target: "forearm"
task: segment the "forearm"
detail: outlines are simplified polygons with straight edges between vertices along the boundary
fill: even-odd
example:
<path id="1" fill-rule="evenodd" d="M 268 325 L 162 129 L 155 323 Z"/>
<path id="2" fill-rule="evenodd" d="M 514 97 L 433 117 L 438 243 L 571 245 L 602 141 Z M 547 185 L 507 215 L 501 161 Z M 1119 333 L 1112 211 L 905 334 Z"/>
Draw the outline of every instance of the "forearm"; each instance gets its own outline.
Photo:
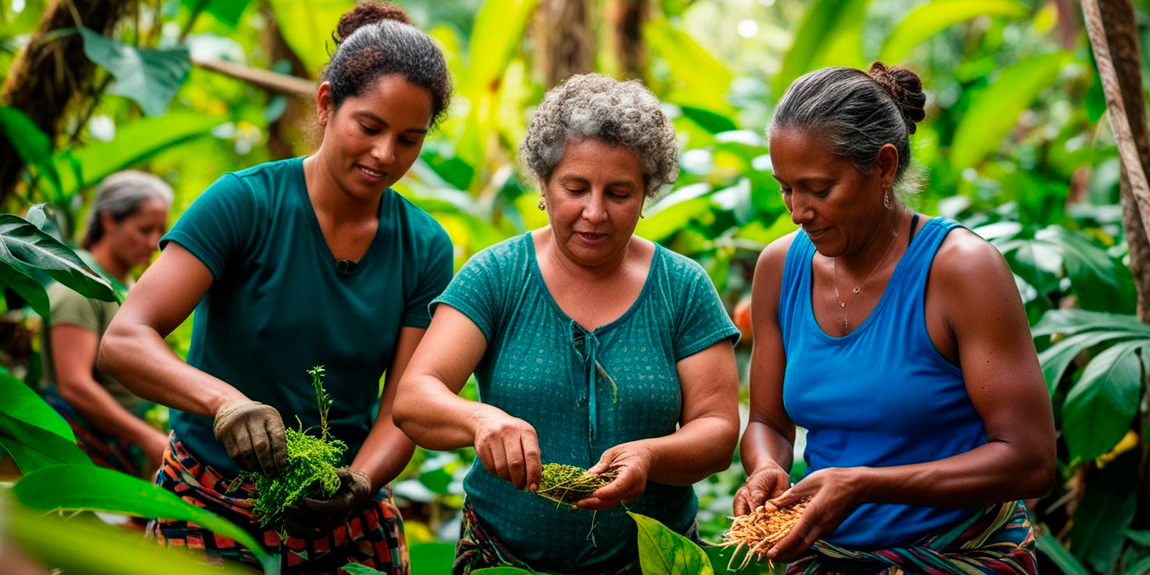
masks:
<path id="1" fill-rule="evenodd" d="M 764 422 L 752 420 L 748 424 L 743 436 L 740 448 L 740 457 L 744 468 L 748 475 L 768 465 L 776 464 L 785 472 L 790 473 L 793 463 L 793 440 L 789 439 L 777 430 Z"/>
<path id="2" fill-rule="evenodd" d="M 127 325 L 113 321 L 101 343 L 98 368 L 114 377 L 127 388 L 140 397 L 183 411 L 211 417 L 224 405 L 249 399 L 230 385 L 181 361 L 171 350 L 157 331 L 144 325 Z"/>
<path id="3" fill-rule="evenodd" d="M 385 485 L 393 481 L 404 469 L 414 453 L 415 445 L 400 429 L 393 424 L 390 414 L 381 413 L 363 445 L 352 461 L 351 468 L 366 473 L 372 482 L 372 492 L 377 491 Z"/>
<path id="4" fill-rule="evenodd" d="M 474 446 L 477 422 L 480 418 L 504 414 L 497 408 L 462 398 L 452 392 L 441 382 L 426 375 L 405 379 L 401 385 L 401 390 L 396 399 L 394 419 L 401 430 L 417 444 L 427 449 L 445 451 Z"/>
<path id="5" fill-rule="evenodd" d="M 638 441 L 651 451 L 651 465 L 647 475 L 647 481 L 670 485 L 690 485 L 729 467 L 738 437 L 738 423 L 722 417 L 700 417 L 686 424 L 670 435 Z"/>
<path id="6" fill-rule="evenodd" d="M 121 405 L 102 387 L 95 380 L 89 379 L 85 381 L 71 381 L 61 380 L 58 386 L 61 397 L 66 401 L 87 421 L 101 431 L 133 444 L 143 444 L 149 439 L 163 434 L 132 413 Z"/>
<path id="7" fill-rule="evenodd" d="M 986 505 L 1007 500 L 1034 498 L 1046 495 L 1053 477 L 1054 469 L 1048 467 L 1044 458 L 1031 456 L 1032 450 L 1002 442 L 993 441 L 971 451 L 934 462 L 881 468 L 854 468 L 858 475 L 855 483 L 862 490 L 860 501 L 937 506 L 943 505 L 956 507 Z"/>

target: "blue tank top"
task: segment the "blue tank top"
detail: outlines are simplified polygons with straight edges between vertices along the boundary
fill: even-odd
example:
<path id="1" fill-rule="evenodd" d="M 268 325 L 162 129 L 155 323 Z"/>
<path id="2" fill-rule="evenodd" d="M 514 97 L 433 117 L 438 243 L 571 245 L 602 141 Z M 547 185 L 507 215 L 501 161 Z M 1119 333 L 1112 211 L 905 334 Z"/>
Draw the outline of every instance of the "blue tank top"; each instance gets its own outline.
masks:
<path id="1" fill-rule="evenodd" d="M 927 333 L 924 309 L 925 288 L 933 258 L 946 235 L 959 224 L 951 220 L 935 218 L 925 223 L 896 267 L 882 297 L 867 319 L 846 337 L 831 337 L 816 322 L 811 303 L 813 245 L 804 232 L 798 232 L 786 258 L 779 304 L 779 319 L 786 359 L 783 396 L 785 409 L 794 423 L 808 430 L 805 456 L 808 474 L 829 467 L 884 467 L 934 461 L 969 451 L 987 442 L 984 424 L 970 401 L 961 370 L 941 355 Z M 863 504 L 825 540 L 837 545 L 857 549 L 886 548 L 909 542 L 929 532 L 969 517 L 978 509 L 929 507 L 894 504 Z"/>

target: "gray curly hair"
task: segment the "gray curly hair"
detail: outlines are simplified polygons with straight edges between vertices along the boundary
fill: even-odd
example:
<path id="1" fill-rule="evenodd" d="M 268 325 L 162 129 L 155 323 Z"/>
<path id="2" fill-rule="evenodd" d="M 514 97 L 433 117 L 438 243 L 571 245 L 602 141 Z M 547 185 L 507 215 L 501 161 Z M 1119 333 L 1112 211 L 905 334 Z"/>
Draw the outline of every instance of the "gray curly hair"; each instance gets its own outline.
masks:
<path id="1" fill-rule="evenodd" d="M 539 178 L 546 182 L 560 161 L 567 143 L 591 139 L 613 146 L 621 146 L 635 151 L 642 162 L 646 196 L 653 197 L 676 180 L 679 172 L 676 134 L 672 125 L 660 107 L 658 99 L 638 81 L 621 81 L 599 74 L 575 75 L 548 91 L 533 117 L 519 151 L 525 166 Z"/>

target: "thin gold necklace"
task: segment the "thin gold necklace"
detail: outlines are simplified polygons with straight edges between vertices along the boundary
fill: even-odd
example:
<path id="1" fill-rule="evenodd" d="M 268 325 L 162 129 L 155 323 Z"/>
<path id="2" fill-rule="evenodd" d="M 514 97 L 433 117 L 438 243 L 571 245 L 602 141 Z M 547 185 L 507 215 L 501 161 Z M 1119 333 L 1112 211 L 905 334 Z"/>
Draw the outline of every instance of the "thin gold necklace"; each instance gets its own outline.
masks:
<path id="1" fill-rule="evenodd" d="M 840 316 L 843 326 L 843 334 L 849 333 L 850 327 L 847 312 L 847 308 L 857 297 L 876 271 L 881 267 L 891 252 L 897 240 L 901 227 L 897 223 L 901 217 L 901 212 L 895 216 L 896 224 L 892 226 L 892 239 L 882 257 L 862 281 L 852 289 L 853 294 L 849 302 L 845 302 L 841 299 L 837 277 L 837 256 L 832 259 L 833 280 L 834 284 L 836 298 L 840 306 Z"/>

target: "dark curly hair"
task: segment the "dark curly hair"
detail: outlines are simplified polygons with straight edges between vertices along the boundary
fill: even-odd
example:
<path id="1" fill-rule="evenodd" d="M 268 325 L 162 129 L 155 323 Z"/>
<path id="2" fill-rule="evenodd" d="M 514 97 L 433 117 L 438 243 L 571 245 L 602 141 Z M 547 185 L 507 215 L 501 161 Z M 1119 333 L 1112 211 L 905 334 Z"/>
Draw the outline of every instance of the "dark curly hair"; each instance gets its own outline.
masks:
<path id="1" fill-rule="evenodd" d="M 449 103 L 451 92 L 451 84 L 445 59 L 440 49 L 428 35 L 414 27 L 403 9 L 389 2 L 373 1 L 358 4 L 342 16 L 336 30 L 332 35 L 336 48 L 322 74 L 321 80 L 329 82 L 333 104 L 337 110 L 348 97 L 357 96 L 382 77 L 398 74 L 414 85 L 424 88 L 432 99 L 432 126 L 440 120 Z"/>

